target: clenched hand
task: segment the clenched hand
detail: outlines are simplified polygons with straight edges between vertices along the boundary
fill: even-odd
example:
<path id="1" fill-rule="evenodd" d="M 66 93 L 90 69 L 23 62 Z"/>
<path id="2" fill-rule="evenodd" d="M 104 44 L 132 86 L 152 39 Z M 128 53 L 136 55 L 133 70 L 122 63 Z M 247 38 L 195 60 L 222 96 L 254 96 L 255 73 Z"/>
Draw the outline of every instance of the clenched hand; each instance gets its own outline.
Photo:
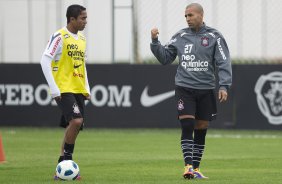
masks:
<path id="1" fill-rule="evenodd" d="M 159 31 L 158 28 L 153 28 L 151 31 L 151 38 L 154 39 L 158 38 Z"/>

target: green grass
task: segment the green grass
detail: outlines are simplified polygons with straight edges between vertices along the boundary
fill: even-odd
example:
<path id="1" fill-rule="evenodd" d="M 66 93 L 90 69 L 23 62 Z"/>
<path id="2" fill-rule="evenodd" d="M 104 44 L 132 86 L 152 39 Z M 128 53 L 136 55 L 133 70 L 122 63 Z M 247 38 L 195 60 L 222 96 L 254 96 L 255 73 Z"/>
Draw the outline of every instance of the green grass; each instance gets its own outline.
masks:
<path id="1" fill-rule="evenodd" d="M 83 180 L 77 183 L 112 184 L 110 183 L 125 184 L 176 184 L 180 183 L 231 184 L 275 184 L 282 183 L 282 131 L 246 131 L 208 130 L 206 150 L 201 164 L 201 168 L 204 174 L 210 177 L 208 180 L 197 180 L 187 181 L 182 178 L 183 167 L 183 163 L 179 140 L 180 130 L 176 129 L 114 129 L 86 129 L 79 135 L 75 149 L 74 160 L 79 164 Z M 0 128 L 7 162 L 0 165 L 0 184 L 9 184 L 18 183 L 25 184 L 58 183 L 62 181 L 52 181 L 63 133 L 63 129 L 31 128 Z"/>

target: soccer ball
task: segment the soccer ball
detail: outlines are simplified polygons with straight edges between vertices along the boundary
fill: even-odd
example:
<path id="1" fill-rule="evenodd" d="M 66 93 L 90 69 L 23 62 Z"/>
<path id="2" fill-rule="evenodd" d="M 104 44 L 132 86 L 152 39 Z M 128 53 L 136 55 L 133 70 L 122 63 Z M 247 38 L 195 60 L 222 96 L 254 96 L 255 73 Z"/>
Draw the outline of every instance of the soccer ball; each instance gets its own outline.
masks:
<path id="1" fill-rule="evenodd" d="M 57 177 L 63 180 L 75 180 L 77 177 L 79 173 L 79 167 L 74 161 L 70 160 L 64 160 L 57 165 L 56 169 L 56 173 Z"/>

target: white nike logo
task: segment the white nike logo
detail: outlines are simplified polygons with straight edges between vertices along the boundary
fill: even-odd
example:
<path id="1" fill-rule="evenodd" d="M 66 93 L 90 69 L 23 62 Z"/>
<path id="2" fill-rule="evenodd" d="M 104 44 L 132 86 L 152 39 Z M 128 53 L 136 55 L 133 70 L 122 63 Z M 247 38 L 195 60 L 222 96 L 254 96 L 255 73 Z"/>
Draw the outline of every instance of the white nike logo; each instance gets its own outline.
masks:
<path id="1" fill-rule="evenodd" d="M 149 96 L 148 93 L 148 86 L 146 86 L 141 95 L 141 99 L 140 100 L 141 104 L 145 107 L 150 107 L 155 105 L 173 96 L 174 96 L 175 92 L 174 90 L 172 91 L 167 92 L 160 94 L 152 96 Z"/>
<path id="2" fill-rule="evenodd" d="M 184 36 L 185 34 L 189 34 L 185 32 L 183 33 L 181 33 L 180 37 Z"/>

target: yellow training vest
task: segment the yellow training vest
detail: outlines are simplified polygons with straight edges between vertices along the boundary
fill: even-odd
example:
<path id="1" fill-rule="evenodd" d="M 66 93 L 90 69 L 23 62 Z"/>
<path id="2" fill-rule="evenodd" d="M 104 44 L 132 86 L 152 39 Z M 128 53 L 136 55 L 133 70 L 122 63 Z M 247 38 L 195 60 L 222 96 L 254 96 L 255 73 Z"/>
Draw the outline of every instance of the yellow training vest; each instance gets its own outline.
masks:
<path id="1" fill-rule="evenodd" d="M 85 59 L 86 41 L 84 36 L 80 33 L 78 33 L 78 41 L 74 38 L 64 29 L 60 29 L 59 31 L 61 35 L 62 41 L 62 53 L 60 59 L 57 61 L 52 60 L 52 70 L 53 76 L 58 87 L 61 93 L 76 93 L 74 94 L 80 93 L 84 94 L 88 93 L 86 89 L 85 80 Z"/>

